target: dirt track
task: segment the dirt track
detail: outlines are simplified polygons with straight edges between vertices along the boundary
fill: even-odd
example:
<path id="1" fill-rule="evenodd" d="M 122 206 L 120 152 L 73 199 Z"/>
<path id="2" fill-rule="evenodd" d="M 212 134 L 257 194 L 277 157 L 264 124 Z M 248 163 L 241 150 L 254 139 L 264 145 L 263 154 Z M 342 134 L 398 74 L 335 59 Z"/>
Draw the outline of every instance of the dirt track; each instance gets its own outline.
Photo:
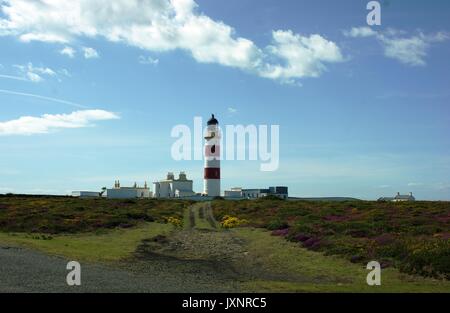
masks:
<path id="1" fill-rule="evenodd" d="M 6 247 L 2 246 L 0 250 L 1 267 L 0 272 L 0 292 L 187 292 L 219 292 L 236 290 L 232 282 L 225 279 L 218 279 L 217 268 L 213 262 L 203 261 L 184 261 L 173 258 L 155 256 L 147 259 L 112 267 L 103 265 L 81 264 L 81 286 L 69 287 L 66 283 L 66 276 L 68 272 L 66 265 L 69 260 L 57 257 L 48 256 L 38 252 L 20 248 Z"/>
<path id="2" fill-rule="evenodd" d="M 231 249 L 239 249 L 239 245 L 233 244 L 233 238 L 225 233 L 221 234 L 210 229 L 198 229 L 198 225 L 210 225 L 205 220 L 199 221 L 199 207 L 197 206 L 189 213 L 194 221 L 184 229 L 176 233 L 170 238 L 170 242 L 156 244 L 151 239 L 142 243 L 136 251 L 135 256 L 126 261 L 111 265 L 97 264 L 81 264 L 81 286 L 69 287 L 66 282 L 66 265 L 70 260 L 58 257 L 49 256 L 39 252 L 23 248 L 0 246 L 0 292 L 187 292 L 212 292 L 239 291 L 235 280 L 237 275 L 227 263 L 227 259 L 236 253 Z"/>

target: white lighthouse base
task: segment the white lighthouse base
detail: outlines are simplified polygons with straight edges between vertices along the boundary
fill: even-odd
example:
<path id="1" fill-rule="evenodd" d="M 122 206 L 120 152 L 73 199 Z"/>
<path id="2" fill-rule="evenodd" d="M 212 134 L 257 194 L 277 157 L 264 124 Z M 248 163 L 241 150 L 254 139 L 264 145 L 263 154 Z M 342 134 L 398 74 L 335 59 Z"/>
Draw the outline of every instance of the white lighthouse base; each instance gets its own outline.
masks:
<path id="1" fill-rule="evenodd" d="M 205 179 L 204 182 L 204 194 L 211 197 L 216 197 L 221 195 L 220 192 L 220 179 Z"/>

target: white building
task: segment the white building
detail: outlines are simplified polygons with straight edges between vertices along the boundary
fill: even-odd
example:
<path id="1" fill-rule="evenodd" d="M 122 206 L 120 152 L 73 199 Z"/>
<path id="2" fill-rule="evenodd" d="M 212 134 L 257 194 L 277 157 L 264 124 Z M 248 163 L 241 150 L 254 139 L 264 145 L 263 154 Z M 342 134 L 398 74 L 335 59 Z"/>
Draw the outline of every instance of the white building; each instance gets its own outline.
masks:
<path id="1" fill-rule="evenodd" d="M 220 181 L 220 130 L 218 126 L 218 121 L 212 113 L 212 117 L 208 120 L 207 125 L 207 132 L 205 138 L 205 144 L 204 155 L 205 159 L 204 172 L 204 189 L 203 194 L 210 197 L 215 197 L 221 195 Z"/>
<path id="2" fill-rule="evenodd" d="M 233 187 L 235 188 L 231 188 L 231 190 L 225 190 L 224 193 L 224 197 L 227 198 L 243 198 L 242 189 L 241 187 Z"/>
<path id="3" fill-rule="evenodd" d="M 177 198 L 190 197 L 195 195 L 195 192 L 193 190 L 193 181 L 187 179 L 185 172 L 180 172 L 178 179 L 175 179 L 174 173 L 169 172 L 165 180 L 158 181 L 153 183 L 154 187 L 154 192 L 153 197 L 158 198 Z"/>
<path id="4" fill-rule="evenodd" d="M 88 198 L 100 197 L 100 192 L 88 191 L 73 191 L 72 194 L 73 197 Z"/>
<path id="5" fill-rule="evenodd" d="M 106 192 L 106 197 L 109 198 L 114 199 L 137 198 L 148 198 L 152 197 L 152 193 L 148 187 L 146 182 L 145 181 L 144 187 L 140 187 L 135 183 L 133 187 L 121 187 L 119 181 L 116 181 L 114 187 L 115 188 L 107 189 Z"/>
<path id="6" fill-rule="evenodd" d="M 411 191 L 409 194 L 410 195 L 401 195 L 398 191 L 397 194 L 395 197 L 382 197 L 378 199 L 378 201 L 387 202 L 401 202 L 410 201 L 414 201 L 416 200 Z"/>
<path id="7" fill-rule="evenodd" d="M 225 198 L 237 198 L 254 199 L 263 198 L 269 196 L 274 196 L 283 199 L 288 199 L 288 187 L 282 186 L 277 186 L 275 187 L 270 187 L 266 189 L 243 189 L 239 187 L 231 188 L 231 190 L 227 190 L 224 194 Z"/>
<path id="8" fill-rule="evenodd" d="M 413 195 L 411 191 L 409 194 L 410 195 L 403 195 L 398 192 L 397 194 L 392 201 L 395 202 L 413 201 L 415 201 L 415 197 Z"/>

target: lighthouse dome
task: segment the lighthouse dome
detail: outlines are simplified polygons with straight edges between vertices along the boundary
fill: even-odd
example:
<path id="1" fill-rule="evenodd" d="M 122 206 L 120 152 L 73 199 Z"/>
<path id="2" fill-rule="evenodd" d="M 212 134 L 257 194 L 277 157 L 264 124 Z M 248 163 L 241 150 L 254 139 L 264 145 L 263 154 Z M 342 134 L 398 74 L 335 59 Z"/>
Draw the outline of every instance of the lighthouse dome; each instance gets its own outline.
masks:
<path id="1" fill-rule="evenodd" d="M 207 124 L 208 126 L 211 125 L 218 125 L 219 122 L 218 121 L 214 116 L 214 114 L 212 114 L 212 117 L 208 120 Z"/>

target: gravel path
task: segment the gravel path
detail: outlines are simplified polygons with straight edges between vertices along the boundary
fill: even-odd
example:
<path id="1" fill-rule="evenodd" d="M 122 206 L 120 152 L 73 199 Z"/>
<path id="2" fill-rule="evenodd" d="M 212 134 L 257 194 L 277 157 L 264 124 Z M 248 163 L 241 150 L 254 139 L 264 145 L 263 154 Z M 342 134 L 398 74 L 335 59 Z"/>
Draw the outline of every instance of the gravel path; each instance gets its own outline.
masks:
<path id="1" fill-rule="evenodd" d="M 236 290 L 231 281 L 222 284 L 215 282 L 214 268 L 208 268 L 208 264 L 203 264 L 192 262 L 185 262 L 155 257 L 150 260 L 129 262 L 115 266 L 85 264 L 81 263 L 81 286 L 67 286 L 66 281 L 66 276 L 69 272 L 66 268 L 67 260 L 63 258 L 50 256 L 31 250 L 13 247 L 0 246 L 0 292 L 220 292 Z"/>
<path id="2" fill-rule="evenodd" d="M 23 248 L 0 246 L 0 292 L 238 292 L 241 278 L 235 266 L 246 254 L 243 242 L 227 231 L 218 231 L 210 207 L 207 203 L 193 206 L 186 212 L 190 224 L 166 237 L 158 236 L 144 240 L 133 255 L 125 261 L 109 264 L 91 264 L 81 263 L 81 286 L 68 286 L 66 282 L 66 275 L 70 272 L 65 268 L 69 260 L 60 257 L 50 256 L 36 251 Z"/>

